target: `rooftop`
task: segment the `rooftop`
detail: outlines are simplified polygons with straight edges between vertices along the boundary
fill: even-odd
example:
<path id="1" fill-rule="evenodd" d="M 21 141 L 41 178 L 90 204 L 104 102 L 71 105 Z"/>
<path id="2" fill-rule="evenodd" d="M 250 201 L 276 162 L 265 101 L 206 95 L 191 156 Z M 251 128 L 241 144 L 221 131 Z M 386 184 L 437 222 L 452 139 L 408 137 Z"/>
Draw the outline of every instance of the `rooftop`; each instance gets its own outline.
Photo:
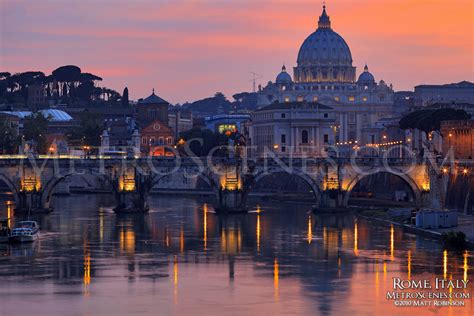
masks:
<path id="1" fill-rule="evenodd" d="M 138 103 L 139 104 L 160 104 L 164 103 L 168 104 L 170 103 L 166 101 L 160 97 L 156 95 L 154 89 L 153 89 L 151 95 L 144 99 L 139 100 Z"/>
<path id="2" fill-rule="evenodd" d="M 48 109 L 46 110 L 40 110 L 37 112 L 41 112 L 46 118 L 50 118 L 51 123 L 52 122 L 65 122 L 72 121 L 73 119 L 69 114 L 64 111 L 56 109 Z M 2 113 L 4 113 L 17 116 L 21 119 L 23 119 L 28 116 L 29 116 L 34 112 L 28 111 L 2 111 Z"/>
<path id="3" fill-rule="evenodd" d="M 462 82 L 446 84 L 438 85 L 430 85 L 428 84 L 415 86 L 415 89 L 426 88 L 474 88 L 474 83 L 466 81 L 460 81 Z"/>

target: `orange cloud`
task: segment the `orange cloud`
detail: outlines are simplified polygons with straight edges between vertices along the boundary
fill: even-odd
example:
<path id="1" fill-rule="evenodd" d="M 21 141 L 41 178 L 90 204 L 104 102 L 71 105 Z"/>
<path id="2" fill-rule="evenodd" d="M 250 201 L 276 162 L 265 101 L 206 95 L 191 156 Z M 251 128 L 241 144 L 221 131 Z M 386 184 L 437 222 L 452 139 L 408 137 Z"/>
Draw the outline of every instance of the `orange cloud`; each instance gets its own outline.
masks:
<path id="1" fill-rule="evenodd" d="M 25 0 L 20 2 L 0 2 L 0 40 L 2 56 L 0 67 L 13 72 L 29 69 L 53 69 L 62 64 L 77 64 L 86 69 L 92 69 L 104 78 L 104 84 L 120 91 L 127 84 L 133 98 L 147 96 L 151 86 L 157 88 L 164 98 L 174 102 L 183 102 L 211 95 L 217 91 L 222 91 L 228 95 L 251 88 L 249 71 L 255 71 L 263 74 L 262 84 L 274 79 L 284 61 L 289 68 L 295 65 L 299 47 L 305 38 L 316 29 L 318 17 L 322 6 L 312 0 L 143 1 L 134 2 L 115 0 L 111 6 L 109 1 L 100 2 L 89 0 L 78 2 L 40 2 Z M 367 62 L 376 79 L 394 83 L 395 89 L 411 89 L 416 84 L 474 80 L 473 19 L 474 2 L 470 0 L 356 0 L 328 1 L 327 7 L 334 29 L 345 38 L 351 48 L 355 65 L 360 69 Z"/>

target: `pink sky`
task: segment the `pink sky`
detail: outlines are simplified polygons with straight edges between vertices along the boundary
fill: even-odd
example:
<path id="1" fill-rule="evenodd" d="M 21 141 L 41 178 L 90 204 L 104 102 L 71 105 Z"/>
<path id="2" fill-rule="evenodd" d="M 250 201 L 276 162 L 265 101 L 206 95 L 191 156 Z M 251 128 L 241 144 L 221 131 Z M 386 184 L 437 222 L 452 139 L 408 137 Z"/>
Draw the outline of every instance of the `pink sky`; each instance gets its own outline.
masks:
<path id="1" fill-rule="evenodd" d="M 216 91 L 223 91 L 230 100 L 233 93 L 252 90 L 251 71 L 262 74 L 261 84 L 274 80 L 284 62 L 288 68 L 295 66 L 300 43 L 316 28 L 322 5 L 321 1 L 307 0 L 157 0 L 153 1 L 94 0 L 0 0 L 0 71 L 20 72 L 27 70 L 39 70 L 49 73 L 60 65 L 76 64 L 86 72 L 92 72 L 104 78 L 103 84 L 120 92 L 128 85 L 132 100 L 148 96 L 154 87 L 158 95 L 172 103 L 191 101 L 213 95 Z M 383 79 L 397 90 L 411 90 L 416 84 L 457 82 L 463 80 L 474 81 L 474 0 L 327 0 L 327 9 L 332 21 L 333 29 L 345 38 L 351 49 L 355 65 L 360 73 L 366 61 L 377 80 Z"/>

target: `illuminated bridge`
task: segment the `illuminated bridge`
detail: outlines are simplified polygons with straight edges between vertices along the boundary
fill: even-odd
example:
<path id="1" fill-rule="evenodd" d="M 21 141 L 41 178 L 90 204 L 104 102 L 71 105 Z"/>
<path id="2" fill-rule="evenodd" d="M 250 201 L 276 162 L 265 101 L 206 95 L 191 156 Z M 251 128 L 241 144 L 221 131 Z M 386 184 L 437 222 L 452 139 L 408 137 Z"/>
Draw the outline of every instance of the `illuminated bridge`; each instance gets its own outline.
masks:
<path id="1" fill-rule="evenodd" d="M 244 210 L 247 196 L 264 177 L 284 173 L 293 175 L 303 180 L 310 186 L 314 196 L 314 204 L 320 207 L 346 207 L 352 190 L 363 178 L 380 173 L 389 173 L 401 179 L 410 188 L 417 206 L 445 207 L 447 182 L 449 175 L 446 171 L 454 168 L 470 172 L 470 162 L 457 162 L 449 166 L 426 160 L 387 159 L 373 158 L 340 159 L 332 158 L 272 160 L 258 160 L 215 158 L 211 159 L 199 158 L 165 158 L 111 159 L 34 158 L 16 157 L 0 159 L 0 178 L 8 187 L 14 197 L 17 210 L 24 211 L 38 212 L 50 210 L 50 201 L 55 188 L 64 180 L 76 175 L 86 175 L 96 177 L 108 185 L 116 197 L 116 211 L 142 212 L 147 210 L 147 197 L 152 187 L 173 173 L 189 178 L 199 178 L 208 184 L 215 194 L 218 202 L 216 209 L 222 211 Z"/>

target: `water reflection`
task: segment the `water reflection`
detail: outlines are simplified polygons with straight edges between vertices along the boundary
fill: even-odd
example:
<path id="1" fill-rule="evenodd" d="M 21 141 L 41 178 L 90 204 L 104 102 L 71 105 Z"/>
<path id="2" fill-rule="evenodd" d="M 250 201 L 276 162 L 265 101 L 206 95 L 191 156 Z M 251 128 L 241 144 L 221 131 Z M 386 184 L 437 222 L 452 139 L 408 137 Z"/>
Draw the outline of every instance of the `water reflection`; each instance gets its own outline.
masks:
<path id="1" fill-rule="evenodd" d="M 469 279 L 470 273 L 468 265 L 473 255 L 469 252 L 457 254 L 443 250 L 436 242 L 402 232 L 396 227 L 373 224 L 364 220 L 355 220 L 351 215 L 321 214 L 307 214 L 309 206 L 267 202 L 256 208 L 256 213 L 223 217 L 213 214 L 211 205 L 202 200 L 155 196 L 150 202 L 152 212 L 144 216 L 117 216 L 103 207 L 112 202 L 105 196 L 54 197 L 56 212 L 50 215 L 36 217 L 42 229 L 41 240 L 36 244 L 15 246 L 0 244 L 0 276 L 5 286 L 0 287 L 0 293 L 7 314 L 20 308 L 22 314 L 46 307 L 48 314 L 67 314 L 68 308 L 75 308 L 76 314 L 86 314 L 85 306 L 75 297 L 87 297 L 88 310 L 102 310 L 109 314 L 124 315 L 139 310 L 153 311 L 158 304 L 166 314 L 207 314 L 211 306 L 229 306 L 229 312 L 255 314 L 262 310 L 269 310 L 281 314 L 347 314 L 357 309 L 362 314 L 378 315 L 398 311 L 383 295 L 390 289 L 392 277 L 415 279 L 430 277 Z M 52 306 L 44 307 L 38 303 L 22 304 L 22 292 L 27 292 L 52 302 Z M 465 302 L 470 305 L 464 309 L 454 309 L 458 315 L 468 315 L 473 310 L 470 301 Z M 11 211 L 6 203 L 0 217 Z"/>

